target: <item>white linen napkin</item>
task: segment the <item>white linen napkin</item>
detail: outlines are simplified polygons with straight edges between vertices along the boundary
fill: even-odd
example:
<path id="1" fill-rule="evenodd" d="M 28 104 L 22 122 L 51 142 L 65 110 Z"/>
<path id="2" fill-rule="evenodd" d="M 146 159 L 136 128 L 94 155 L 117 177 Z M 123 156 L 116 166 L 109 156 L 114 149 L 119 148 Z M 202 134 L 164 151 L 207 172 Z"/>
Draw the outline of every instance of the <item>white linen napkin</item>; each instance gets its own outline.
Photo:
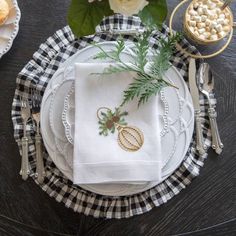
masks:
<path id="1" fill-rule="evenodd" d="M 107 107 L 113 110 L 121 104 L 123 96 L 123 92 L 133 80 L 134 74 L 128 72 L 124 72 L 110 75 L 98 74 L 103 72 L 105 68 L 112 64 L 106 63 L 79 63 L 75 65 L 75 125 L 74 148 L 73 179 L 75 184 L 115 183 L 121 183 L 126 182 L 130 183 L 140 181 L 159 181 L 161 178 L 161 155 L 160 132 L 158 114 L 158 106 L 157 97 L 153 97 L 145 104 L 137 108 L 137 100 L 133 101 L 122 107 L 122 111 L 127 111 L 128 115 L 124 119 L 128 122 L 127 126 L 133 126 L 137 127 L 142 131 L 144 138 L 143 146 L 137 151 L 133 152 L 126 151 L 120 147 L 117 140 L 118 134 L 118 130 L 106 136 L 99 135 L 99 127 L 97 115 L 97 110 L 102 107 Z"/>

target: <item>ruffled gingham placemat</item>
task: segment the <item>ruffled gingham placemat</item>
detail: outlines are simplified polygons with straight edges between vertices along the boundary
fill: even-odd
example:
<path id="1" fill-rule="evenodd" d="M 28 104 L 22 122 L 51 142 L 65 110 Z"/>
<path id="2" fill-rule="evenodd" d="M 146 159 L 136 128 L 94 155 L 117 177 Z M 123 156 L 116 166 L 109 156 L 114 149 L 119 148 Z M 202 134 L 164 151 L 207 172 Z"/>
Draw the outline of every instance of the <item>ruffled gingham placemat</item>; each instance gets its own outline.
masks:
<path id="1" fill-rule="evenodd" d="M 75 211 L 96 217 L 111 218 L 127 218 L 150 211 L 154 207 L 159 206 L 167 201 L 176 195 L 189 184 L 199 173 L 200 168 L 203 166 L 203 162 L 207 155 L 200 157 L 196 152 L 195 134 L 182 164 L 173 174 L 160 184 L 153 188 L 144 192 L 130 196 L 118 197 L 102 196 L 85 190 L 75 185 L 60 172 L 51 160 L 47 153 L 43 154 L 46 168 L 46 175 L 44 183 L 39 186 L 50 196 L 56 199 L 56 201 L 64 203 L 66 207 L 71 208 Z M 19 96 L 24 96 L 30 99 L 29 92 L 30 88 L 36 88 L 43 94 L 48 83 L 54 73 L 63 62 L 79 50 L 87 46 L 90 42 L 115 41 L 119 35 L 110 35 L 101 31 L 108 31 L 111 29 L 125 29 L 138 28 L 142 27 L 140 20 L 136 17 L 126 17 L 119 15 L 115 15 L 104 19 L 100 25 L 96 29 L 97 33 L 91 36 L 75 39 L 68 25 L 57 32 L 52 36 L 48 38 L 46 42 L 40 45 L 39 49 L 34 53 L 33 57 L 18 75 L 16 81 L 16 89 L 12 107 L 12 117 L 14 128 L 14 135 L 19 147 L 21 153 L 21 147 L 20 140 L 23 134 L 23 122 L 21 116 L 21 110 Z M 30 176 L 38 183 L 35 177 L 35 157 L 34 134 L 32 120 L 29 120 L 27 127 L 28 136 L 31 137 L 29 144 L 29 154 L 31 170 Z M 211 136 L 209 126 L 209 121 L 207 115 L 207 102 L 201 95 L 201 100 L 203 132 L 205 143 L 209 148 L 211 142 Z M 188 83 L 188 65 L 189 59 L 182 52 L 177 52 L 172 63 L 177 68 L 184 78 Z M 164 25 L 160 32 L 156 32 L 150 40 L 150 45 L 154 47 L 158 47 L 158 37 L 165 37 L 168 33 L 168 28 Z M 181 44 L 191 52 L 196 53 L 199 52 L 184 39 Z M 134 40 L 133 36 L 127 36 L 126 40 Z"/>

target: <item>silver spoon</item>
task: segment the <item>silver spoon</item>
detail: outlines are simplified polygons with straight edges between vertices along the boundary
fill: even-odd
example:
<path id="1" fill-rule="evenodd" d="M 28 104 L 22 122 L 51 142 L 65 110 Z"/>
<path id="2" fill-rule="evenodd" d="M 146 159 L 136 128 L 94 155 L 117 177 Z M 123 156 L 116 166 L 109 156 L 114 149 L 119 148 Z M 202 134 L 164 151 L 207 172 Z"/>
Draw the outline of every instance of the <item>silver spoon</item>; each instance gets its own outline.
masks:
<path id="1" fill-rule="evenodd" d="M 216 120 L 217 114 L 214 105 L 211 103 L 210 96 L 214 88 L 214 78 L 210 69 L 210 67 L 208 63 L 202 63 L 200 67 L 199 72 L 197 77 L 197 81 L 199 89 L 205 96 L 208 100 L 209 108 L 208 107 L 208 112 L 212 134 L 212 147 L 218 155 L 222 152 L 222 148 L 224 147 L 221 141 L 220 137 Z"/>
<path id="2" fill-rule="evenodd" d="M 221 6 L 221 10 L 223 11 L 230 3 L 231 5 L 232 0 L 225 0 L 224 4 Z"/>

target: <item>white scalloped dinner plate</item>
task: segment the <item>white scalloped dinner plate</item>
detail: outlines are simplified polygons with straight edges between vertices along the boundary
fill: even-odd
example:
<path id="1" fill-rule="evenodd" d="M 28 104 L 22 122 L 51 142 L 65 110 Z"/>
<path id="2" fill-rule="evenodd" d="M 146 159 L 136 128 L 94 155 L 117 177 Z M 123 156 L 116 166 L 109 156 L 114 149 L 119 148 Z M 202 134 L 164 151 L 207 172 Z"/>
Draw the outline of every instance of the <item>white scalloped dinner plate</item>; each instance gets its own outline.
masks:
<path id="1" fill-rule="evenodd" d="M 50 81 L 46 89 L 43 99 L 41 109 L 41 126 L 43 139 L 47 150 L 52 160 L 64 175 L 71 180 L 73 180 L 73 172 L 72 168 L 73 164 L 73 146 L 69 141 L 63 126 L 62 117 L 64 109 L 64 101 L 71 92 L 71 87 L 73 86 L 74 74 L 72 65 L 77 62 L 94 62 L 93 56 L 98 52 L 96 48 L 91 46 L 79 51 L 65 62 L 58 70 Z M 191 96 L 185 83 L 182 77 L 176 68 L 172 67 L 166 74 L 166 79 L 178 86 L 178 90 L 171 88 L 166 88 L 162 91 L 168 108 L 166 114 L 166 118 L 168 122 L 167 130 L 163 130 L 162 136 L 163 160 L 164 164 L 162 170 L 162 181 L 177 169 L 183 160 L 192 138 L 194 123 L 194 118 Z M 121 196 L 135 194 L 149 189 L 158 184 L 157 182 L 142 182 L 131 184 L 103 184 L 79 185 L 85 189 L 102 195 Z M 111 42 L 106 42 L 100 44 L 106 51 L 112 48 L 115 44 Z M 162 117 L 166 110 L 165 107 L 162 112 Z M 156 122 L 160 122 L 158 116 Z"/>
<path id="2" fill-rule="evenodd" d="M 16 0 L 6 0 L 10 7 L 10 13 L 8 17 L 5 22 L 1 25 L 0 26 L 0 58 L 6 53 L 9 51 L 12 45 L 14 40 L 18 33 L 19 29 L 19 23 L 21 15 L 20 8 L 19 10 L 18 4 Z"/>

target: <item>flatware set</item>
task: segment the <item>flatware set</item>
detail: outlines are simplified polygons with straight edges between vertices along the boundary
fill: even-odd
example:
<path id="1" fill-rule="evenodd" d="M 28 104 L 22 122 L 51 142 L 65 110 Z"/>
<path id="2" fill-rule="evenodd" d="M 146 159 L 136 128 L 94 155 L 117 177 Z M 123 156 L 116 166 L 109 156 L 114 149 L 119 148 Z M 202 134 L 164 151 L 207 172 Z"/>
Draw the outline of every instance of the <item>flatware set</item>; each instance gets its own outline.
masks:
<path id="1" fill-rule="evenodd" d="M 208 113 L 210 124 L 212 136 L 212 147 L 217 154 L 221 154 L 223 148 L 223 144 L 221 141 L 216 120 L 217 116 L 215 109 L 215 105 L 212 104 L 210 96 L 212 94 L 214 86 L 214 78 L 211 71 L 208 63 L 202 63 L 199 68 L 197 73 L 196 66 L 196 60 L 191 57 L 189 65 L 189 84 L 190 92 L 192 97 L 195 113 L 196 138 L 196 148 L 200 155 L 206 154 L 206 146 L 204 143 L 203 133 L 201 121 L 201 115 L 200 98 L 199 91 L 205 96 L 208 101 Z"/>
<path id="2" fill-rule="evenodd" d="M 35 137 L 36 159 L 36 173 L 35 175 L 39 183 L 43 183 L 44 178 L 45 174 L 44 167 L 42 152 L 42 141 L 40 131 L 40 107 L 42 98 L 39 92 L 35 89 L 31 91 L 31 95 L 30 102 L 29 103 L 29 99 L 23 96 L 20 96 L 21 118 L 22 116 L 23 124 L 23 136 L 21 140 L 22 150 L 22 156 L 21 165 L 20 176 L 21 174 L 23 180 L 27 180 L 30 173 L 29 164 L 29 158 L 28 154 L 29 148 L 28 144 L 29 142 L 29 138 L 27 134 L 27 124 L 30 118 L 32 118 L 36 125 L 35 126 L 35 133 L 36 131 Z"/>
<path id="3" fill-rule="evenodd" d="M 217 114 L 215 110 L 215 105 L 213 105 L 210 98 L 210 94 L 213 92 L 214 86 L 214 78 L 210 69 L 210 67 L 208 63 L 202 63 L 199 69 L 199 73 L 197 79 L 198 86 L 203 95 L 207 98 L 209 106 L 208 110 L 208 114 L 210 122 L 210 125 L 212 133 L 212 147 L 215 151 L 217 154 L 221 154 L 223 146 L 222 142 L 221 141 L 216 120 L 217 116 Z"/>

